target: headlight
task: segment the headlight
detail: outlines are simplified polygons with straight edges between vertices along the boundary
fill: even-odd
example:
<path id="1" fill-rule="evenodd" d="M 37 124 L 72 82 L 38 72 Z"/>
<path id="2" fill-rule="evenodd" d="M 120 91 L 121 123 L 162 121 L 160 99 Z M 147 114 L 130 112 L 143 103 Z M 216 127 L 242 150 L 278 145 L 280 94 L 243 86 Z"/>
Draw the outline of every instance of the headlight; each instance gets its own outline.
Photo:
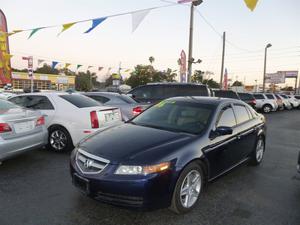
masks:
<path id="1" fill-rule="evenodd" d="M 146 166 L 141 166 L 123 165 L 119 166 L 116 171 L 115 174 L 122 175 L 146 175 L 148 174 L 161 172 L 166 170 L 170 168 L 170 162 L 164 162 L 156 165 Z"/>

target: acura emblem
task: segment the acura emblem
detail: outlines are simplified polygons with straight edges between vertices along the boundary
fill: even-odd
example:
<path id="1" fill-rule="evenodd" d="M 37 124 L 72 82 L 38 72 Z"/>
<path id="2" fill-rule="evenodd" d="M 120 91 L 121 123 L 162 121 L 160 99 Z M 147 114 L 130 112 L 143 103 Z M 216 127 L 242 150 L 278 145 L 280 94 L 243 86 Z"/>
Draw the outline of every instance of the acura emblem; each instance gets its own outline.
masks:
<path id="1" fill-rule="evenodd" d="M 93 162 L 92 160 L 86 159 L 84 163 L 84 167 L 88 169 L 89 168 L 92 166 Z"/>

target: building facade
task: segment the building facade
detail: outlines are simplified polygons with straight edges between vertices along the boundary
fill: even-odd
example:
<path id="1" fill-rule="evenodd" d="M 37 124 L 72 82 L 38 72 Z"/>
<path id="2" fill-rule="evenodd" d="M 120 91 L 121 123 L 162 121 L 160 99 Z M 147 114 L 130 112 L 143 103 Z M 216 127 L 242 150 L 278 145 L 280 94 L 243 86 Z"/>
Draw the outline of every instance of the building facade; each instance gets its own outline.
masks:
<path id="1" fill-rule="evenodd" d="M 50 74 L 40 74 L 34 73 L 33 76 L 33 85 L 34 89 L 43 90 L 55 90 L 60 91 L 65 90 L 71 88 L 75 89 L 75 76 L 58 75 Z M 25 72 L 12 72 L 12 86 L 14 91 L 22 91 L 25 89 L 30 89 L 31 85 L 31 80 L 27 73 Z"/>

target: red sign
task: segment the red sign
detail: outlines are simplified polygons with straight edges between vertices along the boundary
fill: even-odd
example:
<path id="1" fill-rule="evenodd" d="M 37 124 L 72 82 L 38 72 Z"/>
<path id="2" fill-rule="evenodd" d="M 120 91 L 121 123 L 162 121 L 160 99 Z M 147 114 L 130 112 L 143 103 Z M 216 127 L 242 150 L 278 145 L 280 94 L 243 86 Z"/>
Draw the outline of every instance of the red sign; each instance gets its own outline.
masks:
<path id="1" fill-rule="evenodd" d="M 180 81 L 182 82 L 186 82 L 186 75 L 187 69 L 186 60 L 187 62 L 186 58 L 186 54 L 184 50 L 182 50 L 180 56 Z"/>
<path id="2" fill-rule="evenodd" d="M 10 61 L 10 57 L 7 57 L 8 54 L 9 56 L 9 44 L 8 39 L 6 34 L 7 30 L 7 23 L 6 18 L 3 12 L 0 9 L 0 87 L 5 85 L 6 84 L 11 83 L 11 69 L 10 65 L 11 65 Z"/>

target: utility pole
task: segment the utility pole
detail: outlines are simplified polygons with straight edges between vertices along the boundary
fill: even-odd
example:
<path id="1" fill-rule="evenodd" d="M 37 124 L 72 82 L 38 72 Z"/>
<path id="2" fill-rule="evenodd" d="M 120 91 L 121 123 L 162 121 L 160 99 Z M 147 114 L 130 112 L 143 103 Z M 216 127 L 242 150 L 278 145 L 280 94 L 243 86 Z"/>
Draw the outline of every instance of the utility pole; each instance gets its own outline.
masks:
<path id="1" fill-rule="evenodd" d="M 193 58 L 192 54 L 193 48 L 193 33 L 194 15 L 194 7 L 199 5 L 204 1 L 202 0 L 194 0 L 193 2 L 192 0 L 190 11 L 190 21 L 189 38 L 189 44 L 188 61 L 188 67 L 187 82 L 191 82 L 192 68 Z"/>
<path id="2" fill-rule="evenodd" d="M 266 73 L 267 56 L 267 49 L 273 46 L 269 43 L 270 44 L 267 44 L 265 48 L 264 63 L 264 67 L 263 82 L 263 92 L 265 92 L 265 87 Z"/>
<path id="3" fill-rule="evenodd" d="M 224 68 L 225 52 L 225 48 L 226 36 L 226 32 L 223 32 L 223 43 L 222 58 L 221 70 L 220 83 L 220 89 L 223 89 L 223 80 Z"/>

